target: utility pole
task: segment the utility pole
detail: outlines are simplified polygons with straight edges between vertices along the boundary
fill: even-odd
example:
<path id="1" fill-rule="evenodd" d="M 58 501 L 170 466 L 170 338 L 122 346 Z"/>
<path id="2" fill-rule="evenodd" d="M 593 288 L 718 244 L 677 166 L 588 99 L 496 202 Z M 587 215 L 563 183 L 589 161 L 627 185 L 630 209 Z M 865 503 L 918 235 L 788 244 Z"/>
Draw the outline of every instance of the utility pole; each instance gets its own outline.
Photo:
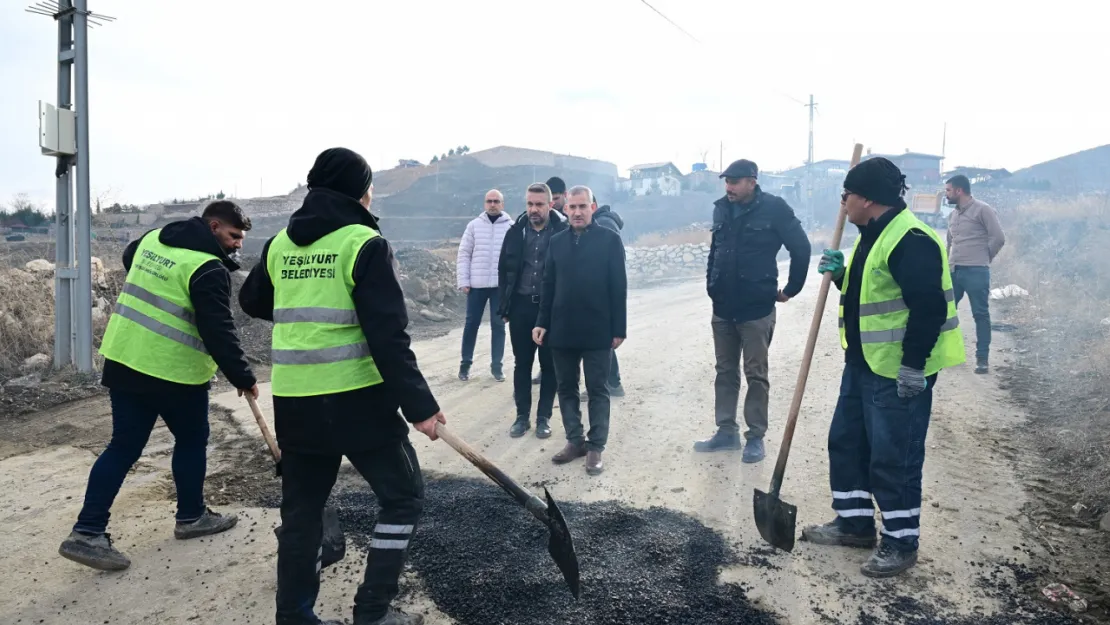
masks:
<path id="1" fill-rule="evenodd" d="M 723 158 L 723 139 L 720 143 L 719 152 L 719 157 L 718 166 L 721 171 L 718 173 L 723 173 L 724 169 Z"/>
<path id="2" fill-rule="evenodd" d="M 817 105 L 814 101 L 814 97 L 811 93 L 809 97 L 809 102 L 806 106 L 809 110 L 808 154 L 806 164 L 805 180 L 806 198 L 806 211 L 811 227 L 814 225 L 814 214 L 812 202 L 813 195 L 812 186 L 812 168 L 814 156 L 814 114 Z"/>
<path id="3" fill-rule="evenodd" d="M 57 107 L 40 101 L 40 148 L 43 154 L 56 157 L 56 241 L 54 368 L 74 365 L 82 373 L 92 373 L 91 225 L 88 84 L 88 29 L 116 19 L 88 11 L 87 0 L 44 0 L 28 7 L 27 12 L 53 18 L 58 24 L 58 103 Z M 73 199 L 73 166 L 76 165 L 76 203 Z M 75 102 L 71 101 L 71 86 L 75 96 Z"/>

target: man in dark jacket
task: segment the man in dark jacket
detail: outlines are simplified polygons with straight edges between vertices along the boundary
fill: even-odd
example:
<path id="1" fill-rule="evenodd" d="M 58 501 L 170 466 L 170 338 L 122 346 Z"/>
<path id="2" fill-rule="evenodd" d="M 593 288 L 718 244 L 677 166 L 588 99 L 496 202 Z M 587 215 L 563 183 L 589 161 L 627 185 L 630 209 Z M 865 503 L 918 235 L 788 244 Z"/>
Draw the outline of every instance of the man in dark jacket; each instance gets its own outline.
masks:
<path id="1" fill-rule="evenodd" d="M 614 231 L 619 237 L 624 224 L 623 220 L 618 213 L 614 212 L 609 205 L 603 205 L 598 207 L 593 216 L 593 222 L 599 226 Z M 623 397 L 625 393 L 621 381 L 618 359 L 614 349 L 607 383 L 611 397 Z M 595 206 L 599 202 L 595 196 Z"/>
<path id="2" fill-rule="evenodd" d="M 715 203 L 711 247 L 707 268 L 707 291 L 713 302 L 712 325 L 716 355 L 715 416 L 718 429 L 713 438 L 695 443 L 695 450 L 705 452 L 740 448 L 740 435 L 736 417 L 740 387 L 740 360 L 749 386 L 744 407 L 744 416 L 748 428 L 743 455 L 743 462 L 760 462 L 765 455 L 763 440 L 768 424 L 768 353 L 775 325 L 775 304 L 786 302 L 800 292 L 805 281 L 811 250 L 807 235 L 789 205 L 779 197 L 763 192 L 757 183 L 758 168 L 752 161 L 740 160 L 731 164 L 720 176 L 726 180 L 726 196 Z M 777 254 L 784 245 L 791 259 L 788 283 L 780 290 L 778 284 Z"/>
<path id="3" fill-rule="evenodd" d="M 257 397 L 255 379 L 240 347 L 230 308 L 230 273 L 240 268 L 228 255 L 241 247 L 245 231 L 251 230 L 250 220 L 230 201 L 216 201 L 207 206 L 200 217 L 172 223 L 144 235 L 126 247 L 122 260 L 128 275 L 99 349 L 105 357 L 102 384 L 109 388 L 113 415 L 112 441 L 92 466 L 83 505 L 72 532 L 59 548 L 61 556 L 100 570 L 120 570 L 128 568 L 130 559 L 114 548 L 106 531 L 113 502 L 132 466 L 139 458 L 160 415 L 174 436 L 173 473 L 178 502 L 175 538 L 184 539 L 216 534 L 232 528 L 237 522 L 235 515 L 215 513 L 205 507 L 203 492 L 208 436 L 208 389 L 217 367 L 239 391 Z"/>
<path id="4" fill-rule="evenodd" d="M 545 183 L 535 183 L 527 189 L 525 219 L 517 221 L 508 232 L 502 245 L 498 266 L 498 287 L 501 291 L 499 315 L 509 323 L 510 339 L 515 361 L 513 382 L 516 417 L 510 429 L 510 437 L 522 437 L 530 428 L 532 390 L 529 378 L 538 352 L 541 378 L 537 411 L 536 434 L 537 438 L 548 438 L 551 434 L 550 426 L 556 389 L 556 377 L 550 349 L 546 346 L 537 346 L 532 339 L 532 331 L 539 315 L 542 286 L 548 247 L 553 236 L 567 228 L 559 213 L 552 209 L 551 191 Z"/>
<path id="5" fill-rule="evenodd" d="M 551 206 L 556 217 L 565 221 L 564 207 L 566 198 L 566 185 L 562 178 L 556 176 L 552 176 L 544 183 L 550 191 L 552 201 Z M 528 218 L 527 212 L 523 212 L 517 219 L 516 223 L 519 224 L 527 222 Z M 532 379 L 532 385 L 540 384 L 542 379 L 542 374 L 537 374 Z"/>
<path id="6" fill-rule="evenodd" d="M 597 210 L 589 187 L 577 186 L 569 190 L 566 208 L 570 229 L 552 237 L 545 266 L 539 318 L 532 334 L 536 344 L 551 346 L 556 370 L 560 408 L 568 443 L 552 460 L 557 464 L 564 464 L 586 455 L 586 469 L 591 476 L 603 471 L 602 455 L 607 441 L 610 416 L 610 400 L 607 382 L 612 351 L 620 346 L 626 337 L 626 313 L 627 285 L 624 250 L 619 235 L 592 222 L 593 211 Z M 590 427 L 588 438 L 583 432 L 578 384 L 580 371 L 584 372 L 587 393 Z"/>
<path id="7" fill-rule="evenodd" d="M 278 541 L 277 625 L 306 625 L 320 623 L 313 610 L 319 587 L 318 551 L 322 540 L 322 513 L 344 455 L 369 483 L 380 505 L 364 579 L 355 596 L 354 621 L 357 625 L 419 625 L 424 619 L 391 608 L 407 551 L 422 510 L 424 486 L 416 454 L 409 441 L 406 420 L 434 441 L 436 424 L 447 422 L 419 369 L 406 330 L 408 319 L 402 290 L 394 270 L 392 250 L 370 212 L 372 172 L 363 157 L 342 147 L 321 152 L 307 177 L 309 193 L 284 230 L 266 243 L 260 261 L 247 279 L 240 294 L 240 304 L 249 315 L 275 322 L 272 354 L 275 425 L 283 463 L 281 530 Z"/>

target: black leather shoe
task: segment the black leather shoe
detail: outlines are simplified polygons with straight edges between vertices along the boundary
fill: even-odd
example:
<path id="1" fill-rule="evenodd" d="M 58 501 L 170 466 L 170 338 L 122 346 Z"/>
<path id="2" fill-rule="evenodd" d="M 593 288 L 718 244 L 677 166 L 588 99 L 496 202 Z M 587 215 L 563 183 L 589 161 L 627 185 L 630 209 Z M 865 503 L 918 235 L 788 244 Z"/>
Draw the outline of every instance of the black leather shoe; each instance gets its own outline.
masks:
<path id="1" fill-rule="evenodd" d="M 741 438 L 738 432 L 730 434 L 719 430 L 714 436 L 707 440 L 695 442 L 694 447 L 695 451 L 700 452 L 713 452 L 725 450 L 738 450 L 742 448 Z"/>
<path id="2" fill-rule="evenodd" d="M 531 428 L 528 416 L 524 415 L 525 416 L 518 416 L 516 421 L 513 424 L 510 430 L 510 436 L 513 438 L 518 438 L 523 436 Z"/>
<path id="3" fill-rule="evenodd" d="M 884 541 L 861 567 L 861 573 L 867 577 L 876 578 L 886 578 L 895 576 L 907 570 L 915 565 L 917 561 L 917 551 L 900 551 Z"/>
<path id="4" fill-rule="evenodd" d="M 469 365 L 461 365 L 458 374 L 458 378 L 462 381 L 469 381 L 469 370 L 470 369 Z"/>
<path id="5" fill-rule="evenodd" d="M 807 527 L 802 530 L 802 540 L 820 545 L 833 546 L 843 546 L 859 548 L 873 548 L 877 541 L 873 530 L 868 534 L 853 534 L 845 531 L 836 520 L 825 524 Z"/>
<path id="6" fill-rule="evenodd" d="M 537 417 L 536 438 L 545 439 L 550 437 L 552 433 L 549 422 L 549 418 Z"/>

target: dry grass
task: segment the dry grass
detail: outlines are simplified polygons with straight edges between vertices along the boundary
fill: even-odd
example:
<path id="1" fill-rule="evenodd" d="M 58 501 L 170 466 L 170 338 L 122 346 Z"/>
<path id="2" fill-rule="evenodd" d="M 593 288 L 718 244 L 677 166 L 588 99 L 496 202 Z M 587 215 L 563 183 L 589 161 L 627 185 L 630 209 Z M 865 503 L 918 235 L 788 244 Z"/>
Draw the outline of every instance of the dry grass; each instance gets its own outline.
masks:
<path id="1" fill-rule="evenodd" d="M 683 230 L 665 233 L 651 233 L 640 236 L 632 243 L 632 247 L 658 247 L 666 245 L 709 244 L 711 240 L 711 232 L 708 230 Z"/>

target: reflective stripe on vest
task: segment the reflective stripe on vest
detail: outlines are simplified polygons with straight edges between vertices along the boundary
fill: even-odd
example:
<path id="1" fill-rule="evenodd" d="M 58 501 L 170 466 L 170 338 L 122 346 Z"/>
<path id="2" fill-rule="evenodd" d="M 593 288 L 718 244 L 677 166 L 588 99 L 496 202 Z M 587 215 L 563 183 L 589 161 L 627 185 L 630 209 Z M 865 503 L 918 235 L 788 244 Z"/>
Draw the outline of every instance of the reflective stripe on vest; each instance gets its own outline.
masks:
<path id="1" fill-rule="evenodd" d="M 352 293 L 354 287 L 353 270 L 359 252 L 367 241 L 380 235 L 374 230 L 364 225 L 352 225 L 337 230 L 307 246 L 297 246 L 283 229 L 271 242 L 267 254 L 267 269 L 274 287 L 274 326 L 271 352 L 273 393 L 277 396 L 313 396 L 338 393 L 380 384 L 382 379 L 372 358 L 356 313 Z"/>
<path id="2" fill-rule="evenodd" d="M 189 291 L 189 284 L 193 275 L 202 265 L 218 258 L 211 254 L 163 245 L 158 240 L 160 230 L 155 230 L 143 237 L 137 248 L 128 274 L 111 316 L 99 351 L 107 358 L 152 377 L 182 384 L 199 385 L 209 381 L 218 367 L 209 355 L 196 327 L 196 318 Z"/>
<path id="3" fill-rule="evenodd" d="M 900 289 L 890 273 L 888 262 L 890 254 L 901 240 L 912 230 L 917 229 L 931 238 L 940 251 L 942 263 L 942 284 L 947 305 L 947 319 L 940 329 L 940 335 L 925 364 L 925 375 L 933 375 L 942 369 L 964 363 L 966 358 L 962 334 L 954 301 L 954 293 L 945 247 L 935 232 L 907 210 L 903 210 L 889 223 L 876 240 L 864 262 L 860 292 L 859 323 L 861 350 L 868 365 L 875 374 L 892 379 L 897 377 L 903 355 L 902 342 L 905 337 L 909 314 Z M 838 321 L 842 347 L 848 348 L 844 319 L 844 306 L 846 295 L 841 295 Z M 850 269 L 842 282 L 842 293 L 848 293 Z M 846 265 L 850 268 L 859 245 L 858 238 Z"/>

